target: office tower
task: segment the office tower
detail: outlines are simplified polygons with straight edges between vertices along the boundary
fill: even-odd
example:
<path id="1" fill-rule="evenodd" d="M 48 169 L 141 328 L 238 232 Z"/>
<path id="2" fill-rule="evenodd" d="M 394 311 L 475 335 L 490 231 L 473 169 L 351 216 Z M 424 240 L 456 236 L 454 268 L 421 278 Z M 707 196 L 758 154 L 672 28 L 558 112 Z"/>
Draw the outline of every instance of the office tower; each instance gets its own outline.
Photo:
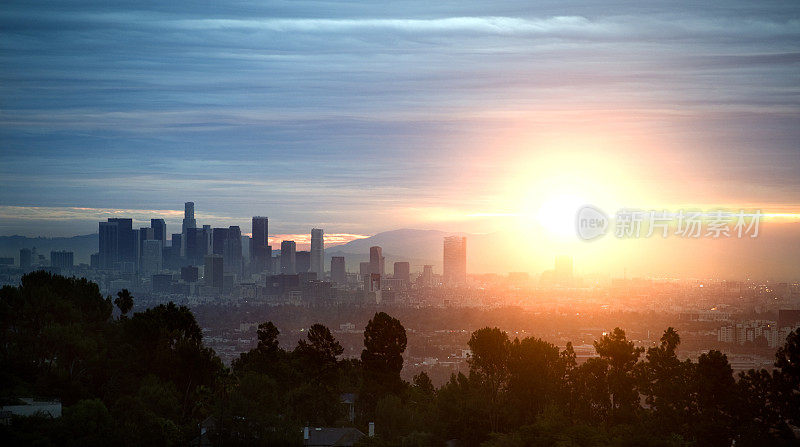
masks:
<path id="1" fill-rule="evenodd" d="M 183 235 L 180 233 L 172 234 L 171 240 L 170 253 L 173 262 L 174 262 L 177 266 L 181 257 L 182 241 Z"/>
<path id="2" fill-rule="evenodd" d="M 225 247 L 228 235 L 228 228 L 213 228 L 212 233 L 212 254 L 223 256 Z"/>
<path id="3" fill-rule="evenodd" d="M 205 265 L 204 268 L 204 282 L 206 286 L 218 288 L 221 290 L 223 286 L 224 266 L 224 260 L 222 256 L 213 254 L 204 256 Z"/>
<path id="4" fill-rule="evenodd" d="M 20 249 L 20 268 L 27 269 L 31 268 L 32 264 L 32 250 L 25 248 Z"/>
<path id="5" fill-rule="evenodd" d="M 573 275 L 573 261 L 571 256 L 562 256 L 555 257 L 554 274 L 555 279 L 558 283 L 565 284 L 571 282 Z"/>
<path id="6" fill-rule="evenodd" d="M 67 251 L 50 251 L 50 257 L 51 267 L 55 267 L 65 269 L 72 269 L 74 265 L 74 253 Z"/>
<path id="7" fill-rule="evenodd" d="M 369 262 L 360 262 L 359 265 L 359 278 L 363 278 L 371 273 L 371 263 Z"/>
<path id="8" fill-rule="evenodd" d="M 382 248 L 378 246 L 370 247 L 370 273 L 374 273 L 379 274 L 382 276 L 384 275 L 384 271 L 385 259 L 382 254 Z"/>
<path id="9" fill-rule="evenodd" d="M 282 241 L 281 246 L 280 265 L 282 274 L 296 274 L 296 242 L 291 240 L 289 241 Z"/>
<path id="10" fill-rule="evenodd" d="M 381 275 L 377 273 L 371 273 L 364 278 L 368 281 L 365 285 L 365 291 L 369 292 L 374 294 L 375 302 L 376 304 L 380 304 L 382 300 L 381 283 Z"/>
<path id="11" fill-rule="evenodd" d="M 151 275 L 159 272 L 162 268 L 162 245 L 161 240 L 149 239 L 144 241 L 143 240 L 140 266 L 140 270 L 143 274 L 147 274 Z"/>
<path id="12" fill-rule="evenodd" d="M 154 236 L 155 232 L 153 228 L 147 227 L 143 227 L 138 230 L 138 255 L 137 264 L 140 270 L 142 266 L 142 259 L 144 247 L 144 241 L 150 240 L 154 240 Z"/>
<path id="13" fill-rule="evenodd" d="M 239 275 L 242 275 L 243 252 L 242 254 L 242 240 L 241 231 L 239 226 L 229 226 L 223 255 L 224 259 L 225 271 Z"/>
<path id="14" fill-rule="evenodd" d="M 164 219 L 151 219 L 151 227 L 153 231 L 153 239 L 162 241 L 162 250 L 166 245 L 166 241 L 167 233 L 166 224 Z"/>
<path id="15" fill-rule="evenodd" d="M 117 223 L 118 262 L 135 263 L 138 261 L 138 233 L 132 227 L 132 219 L 128 218 L 109 218 L 107 222 Z"/>
<path id="16" fill-rule="evenodd" d="M 321 229 L 311 229 L 311 252 L 310 271 L 317 273 L 317 278 L 321 280 L 324 278 L 324 231 Z"/>
<path id="17" fill-rule="evenodd" d="M 303 273 L 310 272 L 311 262 L 311 251 L 296 251 L 295 256 L 296 269 L 295 273 Z"/>
<path id="18" fill-rule="evenodd" d="M 330 270 L 331 272 L 331 281 L 335 283 L 342 284 L 346 284 L 346 276 L 345 257 L 335 256 L 331 258 Z"/>
<path id="19" fill-rule="evenodd" d="M 451 236 L 451 237 L 444 237 L 443 263 L 443 279 L 445 284 L 462 284 L 466 282 L 466 237 Z"/>
<path id="20" fill-rule="evenodd" d="M 268 258 L 267 252 L 268 244 L 268 218 L 261 216 L 252 217 L 251 229 L 252 235 L 250 253 L 250 257 L 251 263 L 255 272 L 261 272 L 267 268 Z"/>
<path id="21" fill-rule="evenodd" d="M 411 280 L 410 279 L 410 266 L 409 262 L 394 262 L 394 279 L 399 279 L 407 281 Z"/>
<path id="22" fill-rule="evenodd" d="M 194 202 L 185 202 L 185 213 L 184 218 L 182 224 L 182 236 L 183 234 L 181 249 L 181 256 L 186 256 L 186 247 L 187 241 L 186 236 L 188 228 L 196 228 L 196 223 L 194 209 Z"/>
<path id="23" fill-rule="evenodd" d="M 109 221 L 107 222 L 99 222 L 99 267 L 105 269 L 109 269 L 113 267 L 115 262 L 119 262 L 119 252 L 118 223 Z"/>
<path id="24" fill-rule="evenodd" d="M 199 268 L 196 266 L 185 266 L 181 268 L 181 280 L 185 282 L 190 283 L 197 282 L 199 279 Z"/>
<path id="25" fill-rule="evenodd" d="M 212 254 L 213 245 L 213 231 L 210 225 L 202 225 L 202 240 L 203 238 L 202 247 L 203 257 L 208 254 Z"/>
<path id="26" fill-rule="evenodd" d="M 204 258 L 203 232 L 202 234 L 202 228 L 190 227 L 186 229 L 184 236 L 184 257 L 187 263 L 191 265 L 198 265 Z"/>
<path id="27" fill-rule="evenodd" d="M 250 263 L 250 255 L 252 247 L 252 241 L 251 236 L 243 235 L 242 234 L 240 244 L 241 242 L 243 261 L 241 262 L 245 265 Z"/>
<path id="28" fill-rule="evenodd" d="M 422 284 L 425 285 L 432 285 L 433 281 L 433 266 L 431 265 L 424 265 L 423 270 L 421 277 Z"/>

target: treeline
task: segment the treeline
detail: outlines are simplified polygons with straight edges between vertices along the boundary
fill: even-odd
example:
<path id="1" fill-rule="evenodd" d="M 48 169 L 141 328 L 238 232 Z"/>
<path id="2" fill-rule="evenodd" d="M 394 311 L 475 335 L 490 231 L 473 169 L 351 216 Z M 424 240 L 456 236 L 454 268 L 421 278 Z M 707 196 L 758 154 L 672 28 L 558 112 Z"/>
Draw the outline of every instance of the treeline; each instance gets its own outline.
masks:
<path id="1" fill-rule="evenodd" d="M 679 360 L 675 354 L 681 338 L 671 327 L 665 331 L 659 346 L 645 350 L 635 347 L 619 327 L 594 343 L 599 357 L 578 365 L 571 344 L 563 350 L 539 338 L 512 339 L 497 327 L 475 330 L 468 343 L 472 353 L 469 374 L 457 374 L 437 390 L 423 372 L 408 383 L 400 378 L 407 338 L 401 322 L 385 313 L 376 313 L 366 326 L 361 359 L 340 359 L 342 348 L 326 326 L 314 324 L 292 350 L 278 346 L 279 330 L 269 321 L 258 326 L 258 345 L 225 368 L 211 349 L 203 348 L 201 331 L 189 309 L 166 304 L 129 316 L 133 298 L 123 292 L 114 300 L 102 297 L 96 284 L 37 271 L 24 277 L 20 286 L 0 289 L 0 379 L 3 401 L 32 396 L 59 398 L 64 405 L 63 418 L 15 417 L 10 426 L 0 426 L 0 441 L 4 445 L 186 445 L 199 441 L 202 425 L 206 428 L 204 439 L 215 445 L 302 445 L 302 426 L 354 426 L 365 432 L 368 422 L 376 422 L 376 437 L 362 439 L 361 446 L 439 446 L 452 439 L 465 446 L 688 446 L 797 445 L 792 429 L 800 424 L 800 330 L 793 332 L 776 355 L 775 371 L 753 370 L 735 377 L 725 355 L 715 350 L 701 356 L 697 362 Z M 352 415 L 341 395 L 355 395 Z M 119 318 L 112 318 L 114 304 L 121 310 Z"/>

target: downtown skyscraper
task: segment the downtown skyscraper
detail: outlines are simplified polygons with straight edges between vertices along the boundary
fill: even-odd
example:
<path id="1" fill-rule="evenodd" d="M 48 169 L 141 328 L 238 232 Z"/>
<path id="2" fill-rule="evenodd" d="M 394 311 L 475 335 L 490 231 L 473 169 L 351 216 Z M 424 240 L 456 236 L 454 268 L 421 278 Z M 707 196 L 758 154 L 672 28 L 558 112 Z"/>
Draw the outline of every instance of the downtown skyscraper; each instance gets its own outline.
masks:
<path id="1" fill-rule="evenodd" d="M 296 245 L 295 241 L 287 240 L 281 241 L 280 266 L 280 274 L 295 274 L 297 270 L 296 267 Z"/>
<path id="2" fill-rule="evenodd" d="M 253 216 L 252 221 L 251 230 L 252 234 L 250 252 L 250 257 L 251 263 L 254 267 L 254 271 L 259 272 L 270 268 L 270 255 L 268 245 L 268 218 L 261 216 Z"/>
<path id="3" fill-rule="evenodd" d="M 370 273 L 374 274 L 378 274 L 382 276 L 385 274 L 385 259 L 382 254 L 382 248 L 379 246 L 371 246 L 370 249 L 370 258 L 369 263 L 370 269 Z"/>
<path id="4" fill-rule="evenodd" d="M 451 236 L 444 238 L 443 251 L 443 279 L 445 284 L 462 284 L 466 282 L 466 237 Z"/>
<path id="5" fill-rule="evenodd" d="M 194 208 L 194 202 L 185 202 L 185 211 L 184 218 L 182 224 L 181 252 L 181 256 L 186 256 L 187 229 L 192 228 L 196 228 L 196 224 Z"/>
<path id="6" fill-rule="evenodd" d="M 324 231 L 321 229 L 311 229 L 311 249 L 310 271 L 317 273 L 317 279 L 324 279 Z"/>

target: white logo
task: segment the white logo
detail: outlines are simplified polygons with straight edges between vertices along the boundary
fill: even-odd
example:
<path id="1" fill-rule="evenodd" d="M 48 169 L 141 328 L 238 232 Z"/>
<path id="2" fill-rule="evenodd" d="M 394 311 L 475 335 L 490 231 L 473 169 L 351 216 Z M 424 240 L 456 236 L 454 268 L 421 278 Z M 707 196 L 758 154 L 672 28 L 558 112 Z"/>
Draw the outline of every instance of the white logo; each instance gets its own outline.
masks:
<path id="1" fill-rule="evenodd" d="M 592 240 L 605 234 L 609 224 L 609 219 L 602 210 L 590 205 L 586 205 L 579 209 L 576 216 L 576 229 L 578 237 L 584 240 Z"/>

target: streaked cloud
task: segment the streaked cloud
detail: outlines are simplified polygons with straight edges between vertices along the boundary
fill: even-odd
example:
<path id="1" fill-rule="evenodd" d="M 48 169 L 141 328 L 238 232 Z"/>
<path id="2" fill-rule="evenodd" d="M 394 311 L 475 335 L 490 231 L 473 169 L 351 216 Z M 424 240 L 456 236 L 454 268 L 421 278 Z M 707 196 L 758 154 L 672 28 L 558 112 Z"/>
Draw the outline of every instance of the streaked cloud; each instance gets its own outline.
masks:
<path id="1" fill-rule="evenodd" d="M 231 2 L 191 6 L 183 2 L 140 2 L 135 5 L 81 0 L 62 3 L 2 2 L 0 14 L 0 233 L 46 232 L 51 224 L 66 232 L 93 232 L 98 221 L 119 211 L 142 221 L 165 214 L 177 224 L 181 203 L 194 199 L 203 223 L 248 225 L 249 215 L 265 214 L 280 234 L 302 234 L 315 225 L 340 234 L 368 234 L 401 226 L 464 226 L 463 231 L 489 231 L 489 221 L 510 215 L 502 183 L 526 160 L 549 148 L 541 141 L 598 135 L 612 138 L 614 145 L 581 148 L 631 165 L 640 187 L 658 192 L 667 203 L 744 203 L 773 210 L 793 209 L 800 200 L 799 114 L 800 4 L 777 2 L 675 5 L 670 3 L 512 2 Z"/>

